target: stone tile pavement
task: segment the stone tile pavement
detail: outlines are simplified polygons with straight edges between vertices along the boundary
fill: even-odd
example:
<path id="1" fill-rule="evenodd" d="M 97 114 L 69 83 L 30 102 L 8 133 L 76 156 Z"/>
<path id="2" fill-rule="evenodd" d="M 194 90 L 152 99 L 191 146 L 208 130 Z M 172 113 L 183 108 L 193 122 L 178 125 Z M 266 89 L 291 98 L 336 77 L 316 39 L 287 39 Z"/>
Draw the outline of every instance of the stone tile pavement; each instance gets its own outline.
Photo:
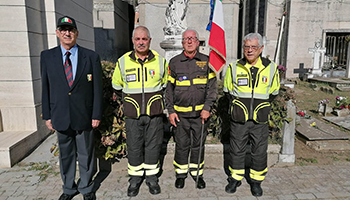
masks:
<path id="1" fill-rule="evenodd" d="M 128 185 L 128 179 L 126 170 L 122 170 L 112 171 L 102 183 L 97 192 L 97 198 L 102 200 L 127 199 L 157 199 L 188 200 L 238 200 L 261 199 L 275 200 L 304 199 L 350 199 L 350 170 L 349 166 L 336 165 L 338 166 L 326 165 L 328 166 L 292 166 L 280 167 L 276 166 L 269 169 L 268 175 L 262 186 L 264 190 L 264 196 L 256 198 L 251 195 L 249 186 L 243 179 L 243 184 L 238 188 L 236 194 L 229 194 L 224 191 L 226 183 L 226 177 L 222 169 L 205 169 L 205 178 L 207 186 L 204 190 L 195 189 L 194 181 L 190 178 L 186 179 L 185 189 L 175 189 L 174 184 L 175 179 L 173 170 L 166 170 L 160 178 L 160 184 L 162 191 L 160 195 L 151 195 L 148 191 L 146 184 L 142 184 L 139 195 L 133 198 L 127 197 L 126 192 Z M 31 170 L 27 167 L 16 166 L 10 169 L 4 169 L 0 170 L 0 200 L 51 200 L 58 199 L 61 192 L 61 180 L 59 175 L 57 166 L 53 166 L 53 171 L 46 174 L 39 171 Z M 81 195 L 74 197 L 75 200 L 83 199 Z"/>
<path id="2" fill-rule="evenodd" d="M 251 195 L 249 186 L 244 179 L 243 184 L 238 188 L 236 194 L 227 194 L 224 189 L 227 183 L 225 174 L 220 162 L 217 163 L 218 168 L 206 168 L 204 172 L 204 177 L 208 186 L 202 190 L 196 189 L 194 182 L 191 178 L 186 179 L 185 189 L 175 189 L 174 184 L 175 180 L 173 168 L 166 168 L 160 179 L 160 184 L 162 192 L 158 195 L 152 195 L 148 192 L 148 188 L 145 183 L 142 184 L 139 195 L 133 198 L 127 197 L 126 192 L 128 185 L 128 180 L 126 168 L 126 159 L 112 165 L 111 172 L 103 173 L 97 176 L 97 180 L 101 180 L 105 177 L 96 193 L 99 200 L 121 200 L 132 199 L 136 200 L 151 199 L 164 200 L 162 199 L 181 200 L 246 200 L 255 199 L 278 200 L 305 199 L 350 199 L 350 164 L 338 165 L 306 166 L 284 165 L 275 165 L 270 167 L 266 178 L 262 185 L 264 192 L 262 197 L 256 198 Z M 41 153 L 34 153 L 29 156 L 29 160 L 25 160 L 10 169 L 0 169 L 0 200 L 57 200 L 61 192 L 61 181 L 57 162 L 57 158 L 51 157 Z M 82 196 L 78 195 L 73 200 L 83 200 Z M 167 157 L 173 157 L 170 153 Z M 217 155 L 219 158 L 223 155 Z"/>

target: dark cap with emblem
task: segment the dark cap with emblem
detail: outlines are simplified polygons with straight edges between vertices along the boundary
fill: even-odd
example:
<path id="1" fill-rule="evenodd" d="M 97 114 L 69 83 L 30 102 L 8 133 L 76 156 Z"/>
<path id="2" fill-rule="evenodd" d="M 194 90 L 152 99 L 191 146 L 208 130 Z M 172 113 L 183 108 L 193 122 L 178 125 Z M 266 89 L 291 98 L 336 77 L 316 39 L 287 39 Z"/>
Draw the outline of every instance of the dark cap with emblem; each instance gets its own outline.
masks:
<path id="1" fill-rule="evenodd" d="M 77 29 L 76 23 L 74 19 L 68 16 L 64 16 L 60 18 L 59 18 L 57 23 L 57 27 L 64 26 L 71 26 Z"/>

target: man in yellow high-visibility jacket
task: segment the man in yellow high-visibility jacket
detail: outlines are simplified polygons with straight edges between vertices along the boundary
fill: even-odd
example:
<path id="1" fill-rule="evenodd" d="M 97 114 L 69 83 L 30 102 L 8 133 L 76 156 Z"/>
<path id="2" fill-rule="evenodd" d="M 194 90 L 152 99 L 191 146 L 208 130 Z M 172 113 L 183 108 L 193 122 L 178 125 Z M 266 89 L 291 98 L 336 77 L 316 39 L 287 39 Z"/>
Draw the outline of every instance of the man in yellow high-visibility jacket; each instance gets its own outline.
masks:
<path id="1" fill-rule="evenodd" d="M 263 192 L 261 187 L 261 183 L 264 179 L 267 172 L 267 155 L 268 137 L 269 133 L 268 128 L 268 119 L 271 107 L 271 102 L 278 93 L 280 86 L 277 65 L 269 60 L 260 56 L 264 48 L 262 36 L 257 33 L 250 33 L 244 37 L 243 43 L 244 57 L 229 65 L 225 75 L 224 90 L 230 101 L 230 112 L 231 116 L 230 129 L 230 157 L 231 159 L 229 168 L 231 172 L 231 176 L 227 179 L 229 183 L 224 190 L 229 193 L 235 193 L 238 186 L 240 186 L 245 173 L 245 157 L 248 140 L 251 140 L 251 162 L 249 178 L 249 183 L 251 187 L 251 192 L 253 196 L 262 196 Z"/>
<path id="2" fill-rule="evenodd" d="M 143 26 L 139 26 L 134 29 L 132 40 L 134 45 L 134 51 L 128 52 L 118 59 L 112 80 L 112 86 L 118 93 L 122 93 L 123 105 L 125 118 L 126 138 L 128 154 L 128 173 L 130 177 L 129 182 L 130 184 L 127 193 L 128 196 L 137 196 L 140 186 L 144 178 L 151 194 L 158 194 L 161 192 L 157 175 L 160 169 L 159 162 L 159 158 L 163 137 L 163 112 L 164 108 L 163 101 L 163 92 L 166 86 L 168 73 L 168 65 L 164 58 L 154 51 L 149 49 L 151 40 L 149 30 Z"/>

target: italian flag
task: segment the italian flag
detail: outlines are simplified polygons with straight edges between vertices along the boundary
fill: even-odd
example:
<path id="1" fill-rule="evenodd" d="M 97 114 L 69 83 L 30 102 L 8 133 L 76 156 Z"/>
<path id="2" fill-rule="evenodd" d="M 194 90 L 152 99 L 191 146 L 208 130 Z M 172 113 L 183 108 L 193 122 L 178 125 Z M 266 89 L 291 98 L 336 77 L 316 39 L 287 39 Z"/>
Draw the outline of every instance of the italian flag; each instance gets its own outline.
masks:
<path id="1" fill-rule="evenodd" d="M 216 0 L 214 6 L 213 18 L 212 22 L 210 35 L 209 40 L 209 46 L 211 49 L 209 56 L 209 62 L 210 66 L 216 73 L 220 73 L 226 63 L 226 52 L 225 39 L 224 22 L 223 11 L 222 0 Z"/>

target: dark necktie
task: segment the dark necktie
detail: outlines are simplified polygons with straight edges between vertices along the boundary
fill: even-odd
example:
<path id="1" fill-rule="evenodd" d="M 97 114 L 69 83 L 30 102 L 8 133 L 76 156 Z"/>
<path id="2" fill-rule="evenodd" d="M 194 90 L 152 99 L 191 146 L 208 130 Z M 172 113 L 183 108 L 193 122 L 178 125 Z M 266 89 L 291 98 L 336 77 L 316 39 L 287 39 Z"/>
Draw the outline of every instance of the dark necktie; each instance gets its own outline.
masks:
<path id="1" fill-rule="evenodd" d="M 71 54 L 68 50 L 66 53 L 66 59 L 64 65 L 65 72 L 68 83 L 70 87 L 71 87 L 71 86 L 73 83 L 73 77 L 72 66 L 71 61 L 69 57 Z"/>

